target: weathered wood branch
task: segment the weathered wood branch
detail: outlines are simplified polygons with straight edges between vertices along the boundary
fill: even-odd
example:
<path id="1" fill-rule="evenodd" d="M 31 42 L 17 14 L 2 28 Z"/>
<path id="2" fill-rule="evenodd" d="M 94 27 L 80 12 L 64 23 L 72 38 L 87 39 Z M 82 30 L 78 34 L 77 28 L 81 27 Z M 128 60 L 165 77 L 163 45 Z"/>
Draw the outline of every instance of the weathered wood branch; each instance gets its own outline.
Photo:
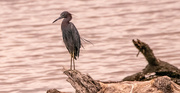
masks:
<path id="1" fill-rule="evenodd" d="M 139 81 L 126 81 L 119 83 L 114 83 L 104 84 L 100 84 L 103 86 L 101 91 L 98 93 L 180 93 L 180 86 L 173 82 L 172 82 L 170 78 L 166 76 L 162 76 L 164 77 L 159 77 L 151 80 L 149 81 L 143 81 L 145 82 Z"/>
<path id="2" fill-rule="evenodd" d="M 77 93 L 97 93 L 101 88 L 100 84 L 96 81 L 92 79 L 89 75 L 81 74 L 82 73 L 76 70 L 66 70 L 68 71 L 64 71 L 64 72 L 68 77 L 67 81 L 75 88 L 76 92 Z"/>
<path id="3" fill-rule="evenodd" d="M 132 40 L 135 46 L 144 56 L 148 62 L 149 65 L 157 66 L 159 63 L 159 61 L 155 56 L 152 49 L 148 46 L 149 45 L 145 43 L 140 41 L 140 40 L 137 39 L 137 41 L 133 40 Z"/>
<path id="4" fill-rule="evenodd" d="M 115 83 L 105 83 L 98 81 L 94 80 L 88 75 L 83 74 L 76 70 L 71 71 L 69 70 L 63 72 L 68 76 L 68 77 L 67 81 L 71 83 L 71 84 L 74 88 L 76 91 L 76 93 L 180 93 L 180 86 L 170 80 L 172 79 L 166 76 L 156 78 L 149 81 L 143 81 L 145 82 L 139 81 L 127 81 Z M 55 89 L 51 89 L 46 92 L 48 93 L 67 93 L 65 92 L 61 92 Z"/>
<path id="5" fill-rule="evenodd" d="M 123 81 L 136 81 L 134 80 L 138 81 L 149 80 L 159 76 L 168 76 L 175 82 L 180 85 L 180 70 L 176 67 L 166 62 L 162 61 L 155 56 L 152 50 L 149 46 L 149 45 L 139 40 L 135 41 L 136 40 L 132 40 L 134 45 L 135 45 L 135 46 L 144 56 L 148 62 L 148 65 L 141 71 L 143 72 L 139 72 L 130 76 L 124 78 Z"/>

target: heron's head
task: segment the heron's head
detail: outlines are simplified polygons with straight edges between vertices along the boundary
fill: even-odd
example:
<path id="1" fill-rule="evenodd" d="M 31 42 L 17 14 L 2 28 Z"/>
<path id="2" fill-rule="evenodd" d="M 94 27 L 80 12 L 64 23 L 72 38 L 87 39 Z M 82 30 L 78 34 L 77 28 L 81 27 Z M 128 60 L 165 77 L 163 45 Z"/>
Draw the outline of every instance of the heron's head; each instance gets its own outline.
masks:
<path id="1" fill-rule="evenodd" d="M 72 15 L 67 11 L 63 11 L 60 15 L 60 17 L 53 21 L 53 23 L 60 19 L 64 18 L 68 18 L 67 17 Z"/>

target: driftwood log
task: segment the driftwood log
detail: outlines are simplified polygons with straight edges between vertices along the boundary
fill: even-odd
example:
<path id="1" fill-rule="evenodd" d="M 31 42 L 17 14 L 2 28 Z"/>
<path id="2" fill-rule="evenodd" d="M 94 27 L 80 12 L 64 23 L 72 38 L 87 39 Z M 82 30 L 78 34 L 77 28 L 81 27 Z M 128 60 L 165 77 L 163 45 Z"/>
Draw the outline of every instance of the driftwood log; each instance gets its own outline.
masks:
<path id="1" fill-rule="evenodd" d="M 164 76 L 152 79 L 153 80 L 145 81 L 126 81 L 114 83 L 110 82 L 111 83 L 105 83 L 98 81 L 92 79 L 89 75 L 83 74 L 77 70 L 72 70 L 74 71 L 66 70 L 68 71 L 64 71 L 64 72 L 68 77 L 67 81 L 73 86 L 76 92 L 77 93 L 180 93 L 180 86 L 173 82 L 168 76 Z M 69 93 L 67 92 L 61 92 L 55 89 L 51 89 L 46 92 L 48 93 Z"/>
<path id="2" fill-rule="evenodd" d="M 133 43 L 138 50 L 143 54 L 146 59 L 148 63 L 148 65 L 141 71 L 143 72 L 139 72 L 135 74 L 124 78 L 123 81 L 141 81 L 148 80 L 161 76 L 167 76 L 171 78 L 171 80 L 180 85 L 180 69 L 179 69 L 176 67 L 166 62 L 162 61 L 155 56 L 152 49 L 149 46 L 149 45 L 139 40 L 135 41 L 134 39 L 133 42 Z"/>
<path id="3" fill-rule="evenodd" d="M 153 53 L 152 49 L 150 49 L 149 45 L 139 40 L 135 41 L 134 39 L 133 42 L 135 46 L 145 57 L 148 62 L 148 64 L 142 71 L 130 76 L 124 78 L 123 81 L 105 82 L 103 82 L 95 80 L 92 78 L 87 74 L 83 74 L 77 70 L 68 70 L 64 71 L 64 75 L 65 73 L 68 77 L 67 80 L 74 88 L 76 93 L 180 93 L 180 70 L 176 67 L 155 57 L 154 53 Z M 51 89 L 46 92 L 48 93 L 69 93 L 67 92 L 61 92 L 56 89 Z"/>

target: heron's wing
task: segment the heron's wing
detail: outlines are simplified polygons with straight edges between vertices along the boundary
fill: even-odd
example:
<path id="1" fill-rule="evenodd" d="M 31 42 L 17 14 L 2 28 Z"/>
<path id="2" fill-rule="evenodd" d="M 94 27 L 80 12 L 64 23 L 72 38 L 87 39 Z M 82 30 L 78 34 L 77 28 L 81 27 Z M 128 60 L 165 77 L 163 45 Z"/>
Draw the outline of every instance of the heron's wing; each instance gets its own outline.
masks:
<path id="1" fill-rule="evenodd" d="M 77 55 L 78 58 L 79 56 L 81 46 L 81 42 L 79 33 L 77 29 L 74 25 L 74 24 L 70 22 L 70 27 L 71 25 L 70 29 L 71 27 L 72 37 L 72 38 L 74 46 L 74 50 L 75 60 Z"/>
<path id="2" fill-rule="evenodd" d="M 73 40 L 73 41 L 76 47 L 79 48 L 81 47 L 81 42 L 79 33 L 77 29 L 74 24 L 70 22 L 70 23 L 72 34 L 73 38 L 72 36 Z"/>
<path id="3" fill-rule="evenodd" d="M 68 24 L 67 27 L 63 27 L 61 28 L 62 30 L 63 39 L 64 43 L 70 54 L 74 53 L 73 52 L 74 46 L 73 42 L 73 38 L 72 33 L 71 26 L 72 25 Z"/>

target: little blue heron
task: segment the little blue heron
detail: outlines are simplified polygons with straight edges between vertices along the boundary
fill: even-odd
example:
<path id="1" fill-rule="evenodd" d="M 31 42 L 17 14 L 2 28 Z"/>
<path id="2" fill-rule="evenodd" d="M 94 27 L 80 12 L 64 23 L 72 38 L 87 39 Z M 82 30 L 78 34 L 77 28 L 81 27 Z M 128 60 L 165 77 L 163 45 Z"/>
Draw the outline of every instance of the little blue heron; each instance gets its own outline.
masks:
<path id="1" fill-rule="evenodd" d="M 80 49 L 82 45 L 81 42 L 79 33 L 77 29 L 73 23 L 71 22 L 70 22 L 72 18 L 71 12 L 70 14 L 68 11 L 65 11 L 61 13 L 60 16 L 60 17 L 53 21 L 53 23 L 60 19 L 64 18 L 62 22 L 61 27 L 62 32 L 63 40 L 67 49 L 71 55 L 71 57 L 70 70 L 72 70 L 72 62 L 74 66 L 74 71 L 75 69 L 75 64 L 74 59 L 76 60 L 77 58 L 75 57 L 79 57 Z"/>

